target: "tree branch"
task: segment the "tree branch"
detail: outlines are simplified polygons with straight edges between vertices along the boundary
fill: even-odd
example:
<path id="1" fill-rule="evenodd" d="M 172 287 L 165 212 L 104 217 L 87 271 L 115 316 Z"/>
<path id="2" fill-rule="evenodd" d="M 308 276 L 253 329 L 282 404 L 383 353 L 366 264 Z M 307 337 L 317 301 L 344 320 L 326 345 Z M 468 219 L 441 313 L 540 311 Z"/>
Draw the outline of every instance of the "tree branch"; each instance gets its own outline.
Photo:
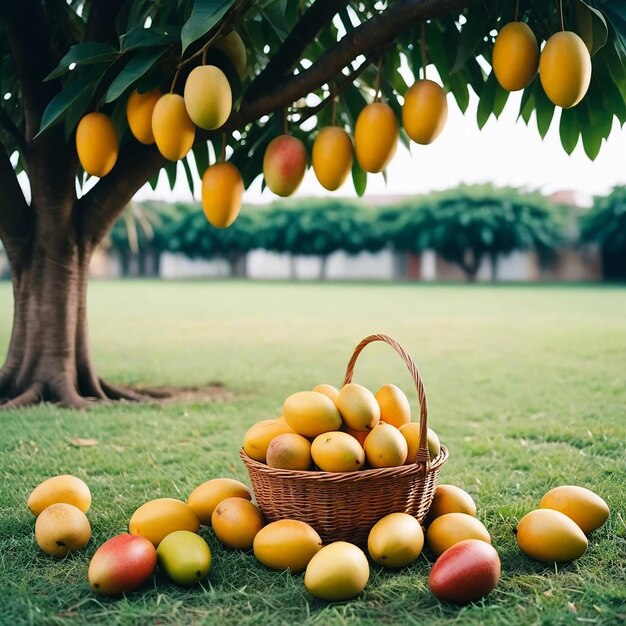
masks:
<path id="1" fill-rule="evenodd" d="M 86 194 L 77 202 L 76 209 L 77 214 L 82 217 L 82 232 L 91 244 L 95 245 L 101 241 L 127 204 L 139 188 L 164 166 L 167 162 L 154 146 L 147 146 L 134 142 L 127 147 L 120 155 L 114 168 L 107 176 L 103 178 Z"/>
<path id="2" fill-rule="evenodd" d="M 245 99 L 238 113 L 234 114 L 227 124 L 227 129 L 237 129 L 254 120 L 294 102 L 327 82 L 360 54 L 366 54 L 373 49 L 387 44 L 417 21 L 430 19 L 461 10 L 471 4 L 476 0 L 397 0 L 380 14 L 361 24 L 320 57 L 311 67 L 295 76 L 292 75 L 281 81 L 274 82 L 271 89 L 250 98 Z"/>
<path id="3" fill-rule="evenodd" d="M 294 69 L 306 48 L 341 9 L 347 4 L 349 0 L 316 0 L 312 6 L 305 12 L 263 70 L 250 85 L 248 92 L 250 96 L 260 93 L 268 86 Z"/>
<path id="4" fill-rule="evenodd" d="M 13 266 L 28 235 L 28 225 L 27 214 L 29 208 L 23 194 L 7 152 L 4 146 L 0 142 L 0 187 L 3 193 L 0 197 L 0 236 L 8 256 L 9 262 Z"/>
<path id="5" fill-rule="evenodd" d="M 25 139 L 29 143 L 39 130 L 41 118 L 47 104 L 55 93 L 55 82 L 44 82 L 44 79 L 56 64 L 57 59 L 50 46 L 49 35 L 41 3 L 35 0 L 22 0 L 18 2 L 11 0 L 0 0 L 0 9 L 4 13 L 8 30 L 9 40 L 19 79 L 25 115 L 26 127 Z"/>
<path id="6" fill-rule="evenodd" d="M 17 148 L 24 154 L 26 147 L 25 139 L 21 132 L 5 109 L 0 105 L 0 127 L 4 129 L 12 138 Z"/>

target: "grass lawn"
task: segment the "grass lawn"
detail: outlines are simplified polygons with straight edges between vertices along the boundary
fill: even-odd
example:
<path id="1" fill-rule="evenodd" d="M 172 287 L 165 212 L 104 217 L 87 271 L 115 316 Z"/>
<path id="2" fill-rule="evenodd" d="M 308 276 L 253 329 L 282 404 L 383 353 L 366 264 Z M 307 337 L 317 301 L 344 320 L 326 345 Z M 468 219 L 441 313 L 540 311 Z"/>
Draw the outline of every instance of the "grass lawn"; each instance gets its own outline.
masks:
<path id="1" fill-rule="evenodd" d="M 90 293 L 90 322 L 94 356 L 103 375 L 119 383 L 200 385 L 219 380 L 235 394 L 228 402 L 151 407 L 126 404 L 77 413 L 45 406 L 0 415 L 0 624 L 8 624 L 318 624 L 621 624 L 626 622 L 626 289 L 597 287 L 463 286 L 363 284 L 314 284 L 211 282 L 93 282 Z M 499 588 L 483 603 L 461 609 L 439 603 L 428 591 L 429 562 L 424 554 L 412 568 L 390 574 L 373 565 L 367 590 L 354 601 L 331 605 L 314 600 L 303 588 L 303 577 L 268 571 L 252 555 L 224 550 L 207 528 L 201 531 L 213 550 L 214 566 L 206 585 L 185 591 L 159 578 L 147 588 L 119 601 L 99 598 L 90 591 L 86 576 L 89 558 L 101 542 L 124 529 L 133 511 L 145 501 L 159 497 L 185 498 L 197 484 L 216 476 L 248 478 L 237 454 L 246 428 L 258 420 L 277 416 L 285 396 L 325 381 L 339 386 L 352 349 L 363 336 L 383 331 L 397 338 L 414 357 L 425 379 L 432 425 L 451 453 L 440 480 L 469 490 L 502 558 L 503 574 Z M 513 532 L 517 519 L 535 507 L 546 490 L 560 484 L 584 484 L 604 497 L 612 510 L 608 523 L 591 537 L 588 552 L 576 562 L 555 567 L 529 561 L 518 549 Z M 59 562 L 40 553 L 33 539 L 34 520 L 25 506 L 29 492 L 44 478 L 61 473 L 77 474 L 88 482 L 95 500 L 89 514 L 94 536 L 87 548 Z M 409 375 L 392 349 L 378 344 L 367 348 L 357 364 L 355 380 L 373 388 L 392 381 L 411 393 Z M 6 349 L 10 328 L 10 284 L 0 284 L 0 354 Z M 96 447 L 71 447 L 75 436 L 99 440 Z"/>

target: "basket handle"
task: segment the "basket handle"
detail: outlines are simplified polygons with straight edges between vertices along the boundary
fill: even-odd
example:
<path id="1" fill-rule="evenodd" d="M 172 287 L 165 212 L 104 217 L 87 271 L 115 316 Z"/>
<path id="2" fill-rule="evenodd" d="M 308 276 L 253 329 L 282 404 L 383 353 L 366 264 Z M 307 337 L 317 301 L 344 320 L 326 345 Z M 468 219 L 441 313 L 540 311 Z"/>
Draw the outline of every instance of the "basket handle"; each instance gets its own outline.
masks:
<path id="1" fill-rule="evenodd" d="M 392 338 L 384 334 L 374 334 L 366 337 L 357 345 L 353 353 L 347 366 L 344 382 L 344 385 L 350 383 L 353 379 L 354 369 L 357 359 L 364 348 L 371 343 L 378 341 L 382 341 L 392 347 L 400 356 L 403 360 L 414 382 L 416 388 L 420 409 L 420 434 L 419 445 L 416 457 L 415 462 L 423 465 L 424 471 L 428 471 L 430 459 L 427 444 L 427 402 L 423 382 L 416 365 L 412 358 L 400 344 Z"/>

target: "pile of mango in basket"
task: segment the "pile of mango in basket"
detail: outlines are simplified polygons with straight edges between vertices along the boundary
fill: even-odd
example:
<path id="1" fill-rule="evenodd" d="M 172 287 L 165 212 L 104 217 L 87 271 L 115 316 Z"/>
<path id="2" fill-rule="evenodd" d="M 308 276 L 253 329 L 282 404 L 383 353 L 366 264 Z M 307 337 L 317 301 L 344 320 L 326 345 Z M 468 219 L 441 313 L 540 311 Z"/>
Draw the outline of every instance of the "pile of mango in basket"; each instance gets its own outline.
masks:
<path id="1" fill-rule="evenodd" d="M 214 478 L 195 488 L 186 501 L 163 497 L 143 504 L 131 515 L 127 532 L 112 537 L 96 550 L 87 569 L 90 586 L 99 594 L 112 596 L 130 593 L 148 583 L 158 567 L 175 584 L 189 586 L 202 582 L 211 572 L 211 549 L 200 533 L 202 526 L 212 527 L 215 538 L 231 549 L 249 551 L 265 566 L 274 570 L 290 570 L 293 575 L 304 571 L 304 587 L 314 596 L 330 602 L 354 598 L 366 588 L 370 573 L 370 561 L 393 570 L 408 567 L 419 558 L 425 545 L 435 561 L 429 576 L 430 589 L 438 599 L 462 605 L 484 598 L 499 584 L 500 560 L 485 526 L 476 517 L 476 504 L 469 494 L 455 485 L 439 484 L 423 528 L 417 520 L 406 513 L 390 513 L 372 526 L 367 543 L 367 554 L 357 546 L 340 540 L 324 546 L 316 530 L 300 520 L 285 519 L 266 524 L 248 486 L 231 478 Z M 364 466 L 387 467 L 410 462 L 419 441 L 419 424 L 411 423 L 409 404 L 401 390 L 388 384 L 375 395 L 352 383 L 339 391 L 326 385 L 292 395 L 285 401 L 283 417 L 254 424 L 245 435 L 244 450 L 257 460 L 288 469 L 312 469 L 314 465 L 324 471 L 357 471 Z M 604 500 L 584 487 L 562 486 L 550 490 L 540 501 L 539 508 L 525 515 L 517 525 L 517 544 L 526 555 L 541 562 L 562 562 L 579 558 L 587 550 L 587 535 L 607 521 L 610 512 Z M 92 530 L 85 514 L 91 506 L 91 491 L 80 478 L 66 475 L 50 478 L 37 486 L 28 499 L 28 508 L 36 516 L 35 539 L 43 552 L 59 558 L 88 545 Z M 306 412 L 314 407 L 322 417 L 315 428 L 307 428 Z M 437 456 L 440 442 L 431 431 L 428 438 L 430 455 Z"/>

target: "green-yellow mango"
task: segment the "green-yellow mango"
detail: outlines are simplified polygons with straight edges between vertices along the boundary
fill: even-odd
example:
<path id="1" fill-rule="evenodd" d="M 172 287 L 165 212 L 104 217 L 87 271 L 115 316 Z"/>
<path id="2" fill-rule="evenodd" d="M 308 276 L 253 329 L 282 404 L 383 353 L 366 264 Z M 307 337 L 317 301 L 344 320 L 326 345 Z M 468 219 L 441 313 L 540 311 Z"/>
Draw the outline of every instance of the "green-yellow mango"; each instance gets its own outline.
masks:
<path id="1" fill-rule="evenodd" d="M 172 581 L 181 586 L 191 586 L 207 577 L 211 567 L 211 554 L 209 546 L 204 539 L 195 533 L 189 531 L 181 530 L 169 534 L 161 542 L 157 550 L 157 554 L 159 566 Z"/>
<path id="2" fill-rule="evenodd" d="M 336 400 L 335 403 L 343 421 L 347 427 L 353 430 L 364 431 L 370 431 L 379 423 L 381 414 L 380 407 L 374 395 L 370 390 L 359 384 L 355 383 L 348 383 L 342 387 Z"/>
<path id="3" fill-rule="evenodd" d="M 230 115 L 232 108 L 232 94 L 229 82 L 223 71 L 214 65 L 206 65 L 193 68 L 186 81 L 184 91 L 184 101 L 189 116 L 196 126 L 206 130 L 214 130 L 224 125 Z"/>

